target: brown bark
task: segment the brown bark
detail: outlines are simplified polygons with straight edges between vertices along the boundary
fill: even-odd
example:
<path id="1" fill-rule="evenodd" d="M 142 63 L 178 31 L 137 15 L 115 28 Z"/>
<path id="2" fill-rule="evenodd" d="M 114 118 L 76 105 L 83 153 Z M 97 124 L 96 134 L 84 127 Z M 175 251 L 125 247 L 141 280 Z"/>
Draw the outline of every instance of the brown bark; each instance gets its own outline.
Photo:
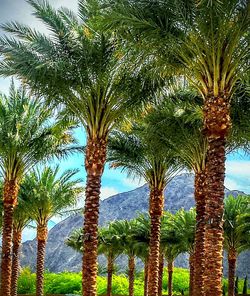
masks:
<path id="1" fill-rule="evenodd" d="M 161 252 L 159 260 L 159 271 L 158 286 L 158 296 L 162 296 L 162 289 L 163 277 L 164 261 L 164 256 Z"/>
<path id="2" fill-rule="evenodd" d="M 37 252 L 36 281 L 36 296 L 43 296 L 44 294 L 43 290 L 44 286 L 44 274 L 45 252 L 47 239 L 48 233 L 47 225 L 38 225 L 37 228 Z"/>
<path id="3" fill-rule="evenodd" d="M 173 261 L 169 261 L 168 264 L 168 268 L 167 266 L 168 270 L 168 296 L 173 296 L 173 276 L 172 278 L 173 273 L 174 265 Z"/>
<path id="4" fill-rule="evenodd" d="M 231 125 L 229 113 L 229 105 L 226 94 L 219 97 L 207 97 L 205 101 L 204 112 L 204 132 L 208 140 L 208 147 L 206 163 L 206 213 L 207 219 L 205 240 L 206 254 L 206 268 L 204 285 L 205 289 L 205 296 L 222 296 L 222 267 L 223 251 L 223 233 L 224 189 L 225 167 L 225 153 L 226 137 L 230 129 Z"/>
<path id="5" fill-rule="evenodd" d="M 158 296 L 159 266 L 160 246 L 160 240 L 161 232 L 160 234 L 161 226 L 161 217 L 162 217 L 164 201 L 163 188 L 160 189 L 152 185 L 150 188 L 150 218 L 151 222 L 150 229 L 149 255 L 149 267 L 148 290 L 148 296 Z"/>
<path id="6" fill-rule="evenodd" d="M 129 267 L 129 296 L 134 296 L 134 285 L 135 269 L 135 258 L 134 256 L 130 256 L 129 259 L 129 265 L 128 263 Z"/>
<path id="7" fill-rule="evenodd" d="M 2 242 L 2 251 L 1 274 L 1 296 L 11 296 L 11 268 L 12 260 L 11 256 L 12 246 L 13 218 L 14 209 L 17 203 L 17 197 L 19 188 L 18 184 L 16 180 L 5 180 L 4 184 L 3 193 L 3 219 Z"/>
<path id="8" fill-rule="evenodd" d="M 96 281 L 97 277 L 97 271 L 98 267 L 97 264 L 98 230 L 99 206 L 101 179 L 104 169 L 106 158 L 106 150 L 107 142 L 103 139 L 96 139 L 92 140 L 88 138 L 88 141 L 86 151 L 85 166 L 87 173 L 87 181 L 85 195 L 84 223 L 83 230 L 84 234 L 83 245 L 82 280 L 82 288 L 84 296 L 97 296 L 97 285 Z"/>
<path id="9" fill-rule="evenodd" d="M 229 269 L 228 282 L 228 296 L 234 296 L 235 294 L 235 274 L 236 268 L 237 252 L 235 248 L 230 248 L 228 252 L 228 265 Z"/>
<path id="10" fill-rule="evenodd" d="M 144 265 L 144 296 L 148 296 L 148 259 L 146 259 Z"/>
<path id="11" fill-rule="evenodd" d="M 189 289 L 189 296 L 194 296 L 194 254 L 190 254 L 189 260 L 190 274 Z"/>
<path id="12" fill-rule="evenodd" d="M 196 226 L 195 235 L 194 268 L 194 283 L 193 292 L 194 296 L 204 296 L 204 290 L 205 268 L 206 268 L 205 261 L 205 242 L 206 220 L 206 215 L 205 208 L 206 204 L 205 185 L 206 177 L 204 171 L 196 172 L 195 177 L 195 190 L 196 212 Z"/>
<path id="13" fill-rule="evenodd" d="M 113 268 L 113 258 L 112 256 L 108 256 L 108 262 L 107 279 L 107 296 L 111 296 L 112 294 L 112 284 Z"/>
<path id="14" fill-rule="evenodd" d="M 13 231 L 13 236 L 12 259 L 12 268 L 11 287 L 11 296 L 17 296 L 17 289 L 19 270 L 20 266 L 19 265 L 19 253 L 21 244 L 22 236 L 22 231 L 18 229 L 14 226 Z"/>

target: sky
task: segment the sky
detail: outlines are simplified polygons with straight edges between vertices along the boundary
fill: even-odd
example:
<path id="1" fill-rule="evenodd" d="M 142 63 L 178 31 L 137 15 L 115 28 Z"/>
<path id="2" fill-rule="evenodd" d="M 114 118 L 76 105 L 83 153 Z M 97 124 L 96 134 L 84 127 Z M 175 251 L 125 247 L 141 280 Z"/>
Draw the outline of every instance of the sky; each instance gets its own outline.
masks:
<path id="1" fill-rule="evenodd" d="M 231 190 L 239 190 L 250 194 L 250 156 L 239 151 L 232 154 L 228 155 L 226 165 L 226 175 L 225 186 Z M 47 34 L 46 28 L 32 15 L 32 7 L 24 0 L 0 0 L 0 23 L 3 23 L 11 21 L 17 21 L 28 25 Z M 133 179 L 127 178 L 126 173 L 116 170 L 109 169 L 107 164 L 105 170 L 102 181 L 101 199 L 104 199 L 118 193 L 131 190 L 143 184 L 143 180 Z M 60 165 L 62 170 L 69 168 L 79 168 L 81 177 L 86 181 L 86 175 L 84 169 L 84 159 L 83 155 L 79 154 L 71 157 L 64 161 L 60 161 Z M 61 6 L 64 6 L 71 9 L 76 12 L 77 10 L 77 0 L 50 0 L 50 3 L 57 8 Z M 9 79 L 0 78 L 0 91 L 7 94 L 10 82 Z M 78 128 L 75 132 L 78 139 L 81 144 L 85 144 L 86 140 L 85 134 L 82 128 Z M 30 239 L 34 237 L 34 230 L 26 230 L 24 233 L 24 240 Z M 54 222 L 58 222 L 61 218 L 56 217 L 50 224 L 53 226 Z M 4 33 L 0 30 L 0 35 Z"/>

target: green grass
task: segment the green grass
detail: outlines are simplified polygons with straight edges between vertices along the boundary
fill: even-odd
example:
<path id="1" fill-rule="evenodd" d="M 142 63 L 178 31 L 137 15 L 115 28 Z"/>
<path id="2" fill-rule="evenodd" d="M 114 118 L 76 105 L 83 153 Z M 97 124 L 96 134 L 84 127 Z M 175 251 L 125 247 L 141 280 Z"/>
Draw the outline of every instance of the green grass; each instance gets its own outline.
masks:
<path id="1" fill-rule="evenodd" d="M 51 273 L 45 273 L 45 293 L 54 294 L 81 294 L 81 273 L 76 273 L 65 272 L 57 274 Z M 189 281 L 189 271 L 185 269 L 179 268 L 175 268 L 173 276 L 173 288 L 176 296 L 182 295 L 181 294 L 182 289 L 186 295 L 188 295 Z M 18 293 L 23 294 L 35 293 L 35 282 L 36 276 L 28 268 L 24 268 L 22 272 L 19 279 L 18 284 Z M 121 274 L 122 275 L 113 275 L 113 284 L 112 293 L 118 295 L 128 295 L 128 280 L 125 275 Z M 143 281 L 144 277 L 143 272 L 136 274 L 135 285 L 135 296 L 142 296 L 144 287 Z M 106 277 L 98 276 L 98 295 L 106 294 L 106 286 L 107 284 Z M 167 295 L 167 276 L 166 271 L 164 271 L 163 286 L 163 294 Z M 239 280 L 239 292 L 242 292 L 243 286 L 243 280 Z M 224 280 L 224 282 L 227 287 L 227 280 Z"/>

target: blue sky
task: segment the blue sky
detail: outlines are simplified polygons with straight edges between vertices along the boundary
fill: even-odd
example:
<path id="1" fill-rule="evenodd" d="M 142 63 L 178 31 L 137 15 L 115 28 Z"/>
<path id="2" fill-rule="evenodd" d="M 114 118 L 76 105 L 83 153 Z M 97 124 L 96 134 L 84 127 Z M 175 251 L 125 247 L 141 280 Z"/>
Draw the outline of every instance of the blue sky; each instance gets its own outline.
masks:
<path id="1" fill-rule="evenodd" d="M 250 194 L 250 156 L 240 152 L 232 153 L 227 157 L 226 168 L 226 177 L 225 184 L 227 188 L 240 190 Z M 46 33 L 46 28 L 42 26 L 32 15 L 32 8 L 23 0 L 1 0 L 0 23 L 4 23 L 12 20 L 19 21 Z M 107 164 L 103 177 L 102 184 L 102 191 L 101 198 L 104 199 L 117 193 L 134 189 L 143 183 L 143 181 L 128 179 L 125 173 L 118 170 L 110 170 Z M 84 163 L 83 155 L 78 154 L 64 161 L 61 161 L 61 166 L 62 170 L 68 168 L 79 168 L 81 172 L 80 174 L 85 178 Z M 64 6 L 76 11 L 77 7 L 77 0 L 52 0 L 50 1 L 55 7 Z M 0 78 L 0 91 L 7 93 L 9 85 L 9 79 Z M 86 140 L 84 130 L 80 128 L 76 130 L 76 135 L 80 142 L 80 143 L 84 144 Z M 24 240 L 34 237 L 34 232 L 29 230 L 24 233 Z"/>

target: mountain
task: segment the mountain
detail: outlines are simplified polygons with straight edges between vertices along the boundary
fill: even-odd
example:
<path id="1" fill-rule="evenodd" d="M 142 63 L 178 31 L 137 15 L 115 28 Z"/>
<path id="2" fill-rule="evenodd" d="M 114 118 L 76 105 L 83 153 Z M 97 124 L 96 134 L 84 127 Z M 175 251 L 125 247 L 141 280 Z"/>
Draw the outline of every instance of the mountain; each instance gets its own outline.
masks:
<path id="1" fill-rule="evenodd" d="M 73 250 L 64 243 L 66 239 L 74 229 L 82 227 L 83 222 L 82 215 L 73 215 L 53 227 L 49 232 L 45 261 L 46 269 L 55 272 L 60 272 L 66 270 L 73 271 L 77 271 L 81 270 L 81 255 Z M 128 192 L 118 194 L 101 201 L 100 210 L 100 225 L 104 225 L 113 220 L 130 219 L 134 218 L 139 212 L 147 212 L 149 200 L 149 189 L 146 184 L 136 189 Z M 165 210 L 175 212 L 181 208 L 188 210 L 194 206 L 194 176 L 191 174 L 183 174 L 175 177 L 167 186 L 165 192 Z M 29 266 L 34 270 L 36 259 L 36 240 L 24 242 L 22 250 L 21 266 Z M 241 278 L 247 274 L 250 278 L 250 259 L 249 252 L 240 256 L 237 273 Z M 182 254 L 176 261 L 176 266 L 184 267 L 188 267 L 188 257 Z M 225 188 L 225 195 L 231 194 L 235 196 L 245 193 L 237 191 L 231 191 Z M 126 261 L 120 259 L 118 264 L 125 269 Z M 105 263 L 102 257 L 99 260 L 101 264 Z M 225 263 L 224 273 L 227 274 L 227 267 Z"/>

